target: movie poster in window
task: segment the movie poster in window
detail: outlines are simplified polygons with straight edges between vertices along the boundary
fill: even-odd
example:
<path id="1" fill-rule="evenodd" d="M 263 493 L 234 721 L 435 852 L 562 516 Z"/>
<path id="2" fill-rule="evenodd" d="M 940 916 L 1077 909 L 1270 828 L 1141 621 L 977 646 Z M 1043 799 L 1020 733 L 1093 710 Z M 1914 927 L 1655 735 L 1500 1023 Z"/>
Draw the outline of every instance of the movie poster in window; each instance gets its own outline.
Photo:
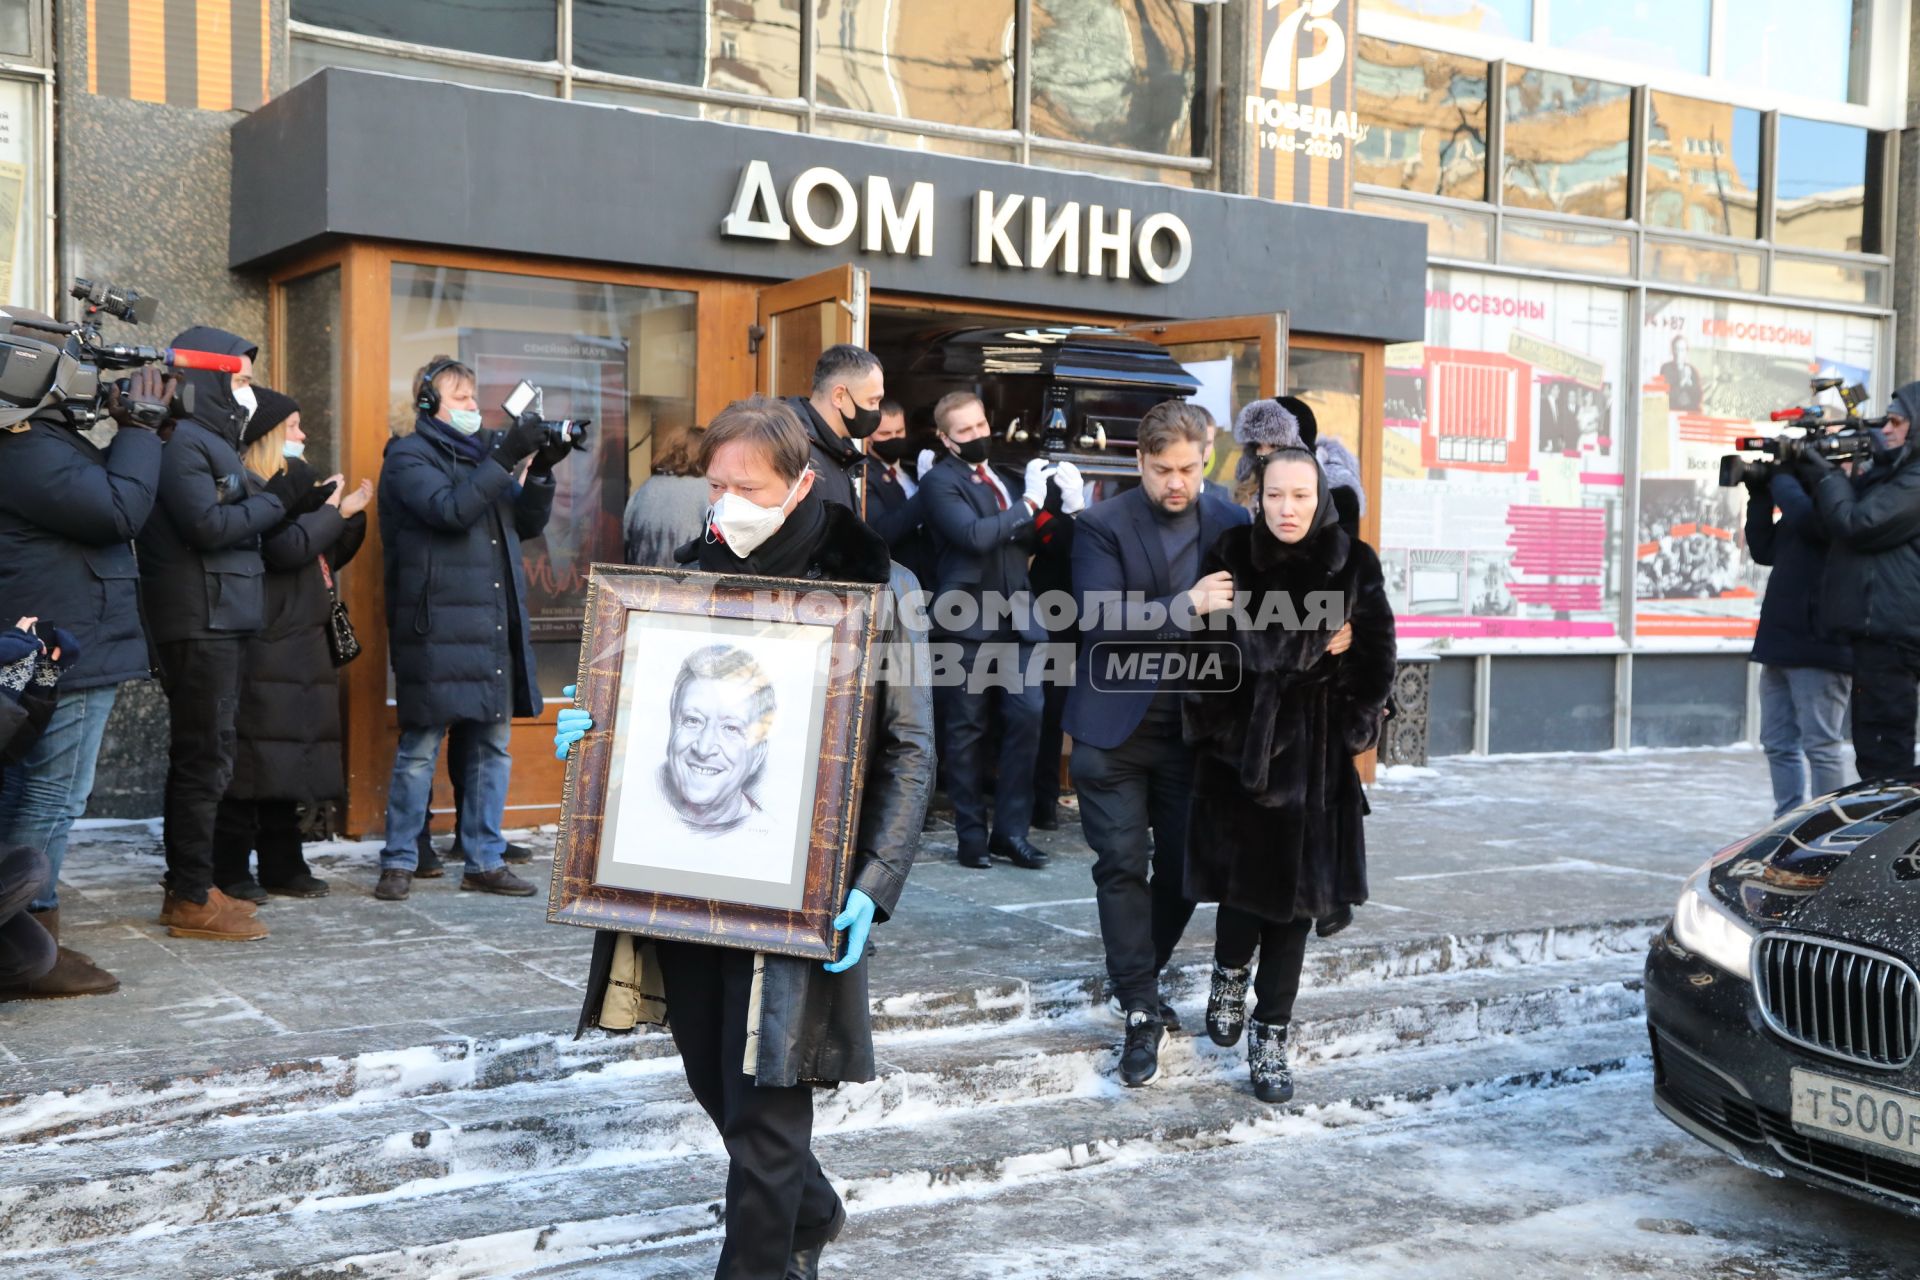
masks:
<path id="1" fill-rule="evenodd" d="M 528 611 L 535 639 L 577 639 L 591 564 L 596 562 L 617 563 L 623 560 L 622 514 L 627 494 L 628 381 L 629 359 L 627 342 L 612 337 L 467 328 L 461 335 L 462 359 L 475 369 L 481 410 L 489 427 L 506 423 L 501 404 L 523 378 L 544 390 L 544 416 L 549 419 L 590 419 L 587 450 L 573 453 L 555 468 L 556 491 L 552 515 L 543 536 L 523 543 L 522 556 L 528 587 Z"/>
<path id="2" fill-rule="evenodd" d="M 1742 436 L 1778 434 L 1771 412 L 1811 402 L 1813 376 L 1836 376 L 1871 387 L 1882 323 L 1871 317 L 1649 293 L 1641 358 L 1640 513 L 1634 548 L 1635 632 L 1637 639 L 1672 642 L 1746 641 L 1755 633 L 1767 570 L 1753 562 L 1746 549 L 1747 492 L 1718 486 L 1719 462 Z"/>
<path id="3" fill-rule="evenodd" d="M 1610 642 L 1618 637 L 1625 414 L 1617 391 L 1623 385 L 1626 296 L 1619 290 L 1433 269 L 1428 276 L 1426 342 L 1388 348 L 1383 456 L 1383 552 L 1406 555 L 1398 627 L 1404 641 L 1444 647 L 1458 640 L 1518 643 Z"/>

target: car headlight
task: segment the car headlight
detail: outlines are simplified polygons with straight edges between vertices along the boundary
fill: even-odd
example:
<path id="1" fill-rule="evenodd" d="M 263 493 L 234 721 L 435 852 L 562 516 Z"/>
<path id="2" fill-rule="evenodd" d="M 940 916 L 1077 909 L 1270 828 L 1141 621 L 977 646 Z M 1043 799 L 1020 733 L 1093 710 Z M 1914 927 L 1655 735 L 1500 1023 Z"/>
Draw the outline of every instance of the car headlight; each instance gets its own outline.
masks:
<path id="1" fill-rule="evenodd" d="M 1739 918 L 1713 895 L 1708 881 L 1718 858 L 1697 870 L 1685 883 L 1674 913 L 1673 932 L 1680 945 L 1744 981 L 1751 978 L 1751 949 L 1756 931 Z"/>

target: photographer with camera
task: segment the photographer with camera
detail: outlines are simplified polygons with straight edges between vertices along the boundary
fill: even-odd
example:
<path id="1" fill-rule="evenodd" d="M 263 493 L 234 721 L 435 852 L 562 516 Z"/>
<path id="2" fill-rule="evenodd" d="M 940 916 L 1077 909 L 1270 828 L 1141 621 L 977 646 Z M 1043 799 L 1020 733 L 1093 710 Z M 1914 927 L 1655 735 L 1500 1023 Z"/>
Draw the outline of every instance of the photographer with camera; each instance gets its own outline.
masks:
<path id="1" fill-rule="evenodd" d="M 537 410 L 522 410 L 505 430 L 483 429 L 475 375 L 469 367 L 443 354 L 428 361 L 414 380 L 416 419 L 388 444 L 379 484 L 378 512 L 383 545 L 389 644 L 401 734 L 390 784 L 386 836 L 375 897 L 389 902 L 407 899 L 418 863 L 418 839 L 428 820 L 433 771 L 442 737 L 451 737 L 450 758 L 460 763 L 458 846 L 465 860 L 462 889 L 524 898 L 537 890 L 505 866 L 502 824 L 509 782 L 511 718 L 534 716 L 543 706 L 535 669 L 520 541 L 543 534 L 557 491 L 552 469 L 579 444 L 570 424 L 545 423 Z M 531 459 L 524 481 L 516 484 L 513 473 Z"/>
<path id="2" fill-rule="evenodd" d="M 1819 449 L 1795 450 L 1795 473 L 1811 493 L 1831 540 L 1819 601 L 1821 617 L 1834 636 L 1852 641 L 1854 665 L 1851 699 L 1856 765 L 1861 779 L 1883 778 L 1909 769 L 1914 765 L 1915 724 L 1920 704 L 1920 468 L 1909 432 L 1920 407 L 1920 382 L 1910 382 L 1895 392 L 1884 426 L 1873 432 L 1872 447 L 1849 476 Z"/>
<path id="3" fill-rule="evenodd" d="M 171 401 L 175 384 L 150 366 L 132 373 L 125 396 L 114 388 L 106 404 L 111 420 L 100 424 L 68 413 L 65 404 L 0 409 L 0 599 L 73 635 L 80 653 L 63 677 L 43 732 L 6 769 L 0 789 L 0 846 L 23 846 L 43 856 L 49 870 L 27 909 L 57 942 L 61 923 L 57 884 L 72 824 L 87 808 L 104 730 L 120 684 L 149 675 L 148 643 L 142 624 L 133 540 L 150 518 L 161 479 L 165 414 L 144 412 Z M 51 973 L 0 990 L 0 999 L 51 998 L 111 993 L 120 981 L 76 951 L 62 948 Z M 14 328 L 13 335 L 40 341 L 44 329 Z M 14 310 L 15 320 L 51 318 Z"/>
<path id="4" fill-rule="evenodd" d="M 265 623 L 262 536 L 288 517 L 316 507 L 326 496 L 282 473 L 264 482 L 250 476 L 241 456 L 243 430 L 258 405 L 251 384 L 255 344 L 224 330 L 194 326 L 177 337 L 175 345 L 239 358 L 240 371 L 230 374 L 190 368 L 183 376 L 193 393 L 192 415 L 180 423 L 165 451 L 156 513 L 139 535 L 140 585 L 170 712 L 169 761 L 164 800 L 165 892 L 160 920 L 174 937 L 245 942 L 268 936 L 251 903 L 230 898 L 214 884 L 214 844 L 218 807 L 233 778 L 243 645 Z"/>
<path id="5" fill-rule="evenodd" d="M 1748 506 L 1745 531 L 1749 554 L 1756 563 L 1772 567 L 1749 660 L 1760 665 L 1760 740 L 1768 761 L 1776 817 L 1811 797 L 1829 794 L 1846 784 L 1845 723 L 1854 658 L 1846 644 L 1830 638 L 1821 622 L 1819 600 L 1829 547 L 1827 533 L 1811 496 L 1792 473 L 1773 466 L 1752 466 L 1745 471 Z"/>

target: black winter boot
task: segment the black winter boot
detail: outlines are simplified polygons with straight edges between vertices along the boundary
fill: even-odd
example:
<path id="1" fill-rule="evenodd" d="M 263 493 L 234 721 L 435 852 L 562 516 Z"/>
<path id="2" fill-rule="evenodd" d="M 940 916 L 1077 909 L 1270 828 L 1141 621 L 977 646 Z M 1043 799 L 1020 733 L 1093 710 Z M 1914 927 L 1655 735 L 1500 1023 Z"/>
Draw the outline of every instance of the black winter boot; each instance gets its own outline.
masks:
<path id="1" fill-rule="evenodd" d="M 1294 1081 L 1286 1050 L 1289 1024 L 1272 1024 L 1253 1019 L 1248 1024 L 1250 1033 L 1248 1061 L 1253 1089 L 1259 1101 L 1271 1104 L 1283 1104 L 1294 1096 Z"/>
<path id="2" fill-rule="evenodd" d="M 1206 1024 L 1209 1037 L 1220 1046 L 1232 1046 L 1240 1040 L 1245 1022 L 1245 1002 L 1251 976 L 1251 966 L 1225 968 L 1216 961 L 1213 967 L 1210 990 L 1206 1010 Z"/>

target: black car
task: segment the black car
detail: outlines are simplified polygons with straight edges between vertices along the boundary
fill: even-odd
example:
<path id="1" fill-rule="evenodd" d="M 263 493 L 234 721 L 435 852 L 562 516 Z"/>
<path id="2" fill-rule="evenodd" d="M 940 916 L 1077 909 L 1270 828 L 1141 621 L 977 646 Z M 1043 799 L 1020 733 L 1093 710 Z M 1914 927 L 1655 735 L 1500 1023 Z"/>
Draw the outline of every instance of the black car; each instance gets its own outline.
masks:
<path id="1" fill-rule="evenodd" d="M 1655 1068 L 1655 1101 L 1661 1111 L 1688 1132 L 1746 1164 L 1920 1215 L 1920 976 L 1920 775 L 1857 785 L 1792 811 L 1764 830 L 1721 851 L 1687 881 L 1671 924 L 1654 939 L 1646 971 L 1646 1004 Z"/>

